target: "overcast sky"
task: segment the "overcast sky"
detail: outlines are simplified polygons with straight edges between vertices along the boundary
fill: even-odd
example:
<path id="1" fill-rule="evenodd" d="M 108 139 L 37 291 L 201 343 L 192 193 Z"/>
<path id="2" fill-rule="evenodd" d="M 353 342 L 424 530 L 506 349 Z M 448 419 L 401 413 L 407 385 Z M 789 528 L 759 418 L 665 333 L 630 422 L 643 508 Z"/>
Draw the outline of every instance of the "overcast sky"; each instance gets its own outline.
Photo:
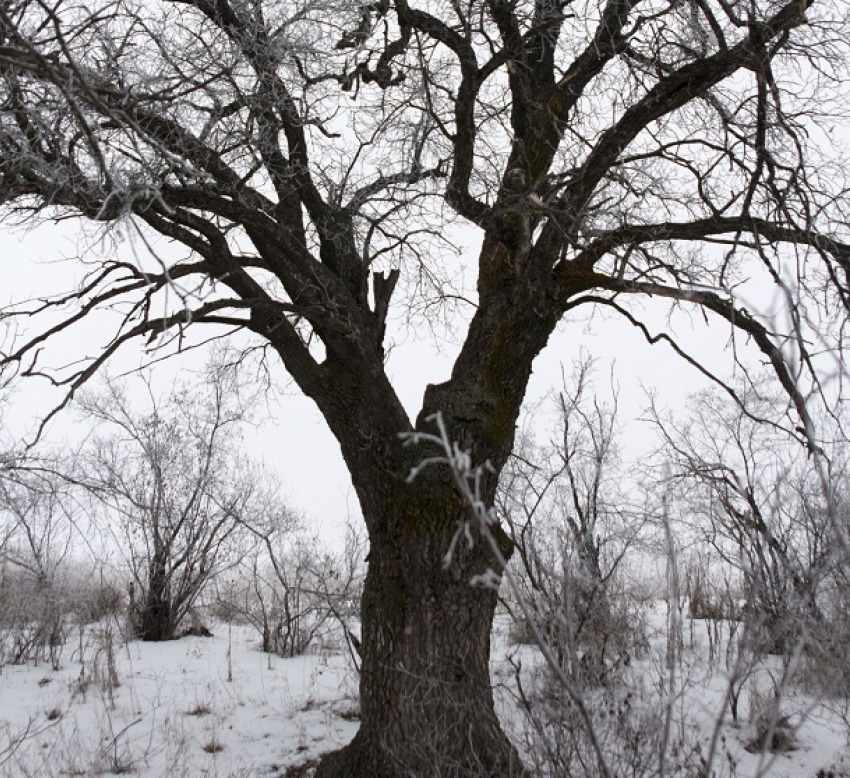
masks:
<path id="1" fill-rule="evenodd" d="M 706 385 L 706 381 L 664 345 L 649 346 L 638 331 L 609 313 L 600 312 L 588 321 L 589 307 L 573 320 L 564 321 L 535 365 L 525 404 L 534 403 L 561 383 L 562 365 L 567 375 L 582 351 L 598 358 L 598 383 L 604 389 L 612 360 L 616 360 L 614 375 L 620 392 L 620 418 L 625 427 L 625 451 L 632 454 L 645 448 L 647 429 L 636 420 L 647 403 L 646 391 L 657 392 L 661 405 L 680 407 L 686 394 Z M 320 524 L 324 538 L 339 538 L 339 527 L 347 514 L 359 511 L 338 447 L 313 403 L 299 393 L 278 364 L 274 377 L 281 394 L 270 404 L 271 417 L 256 429 L 246 432 L 246 444 L 278 472 L 292 503 Z M 80 237 L 80 223 L 72 220 L 58 225 L 48 224 L 32 230 L 0 231 L 0 256 L 4 257 L 3 303 L 65 289 L 82 273 L 82 263 L 73 257 L 104 248 L 90 228 Z M 447 380 L 463 333 L 463 314 L 456 316 L 447 329 L 411 326 L 398 308 L 388 324 L 388 371 L 410 416 L 416 416 L 426 384 Z M 671 326 L 685 346 L 727 376 L 732 368 L 728 326 L 708 326 L 701 316 L 680 314 L 668 321 L 664 304 L 649 316 L 657 327 Z M 57 395 L 47 389 L 46 382 L 31 378 L 13 397 L 13 405 L 7 417 L 7 426 L 18 438 L 33 430 L 38 420 L 55 403 Z M 100 318 L 78 328 L 74 338 L 65 338 L 54 351 L 54 359 L 92 356 L 107 338 L 110 318 Z M 203 354 L 196 351 L 157 365 L 163 389 L 184 370 L 197 369 L 203 362 Z M 127 347 L 109 368 L 112 375 L 131 370 L 144 361 L 143 343 Z M 145 251 L 138 241 L 110 241 L 107 248 L 130 260 Z M 59 442 L 75 432 L 67 413 L 50 426 L 49 440 Z M 470 232 L 458 236 L 467 269 L 477 253 L 476 235 Z"/>

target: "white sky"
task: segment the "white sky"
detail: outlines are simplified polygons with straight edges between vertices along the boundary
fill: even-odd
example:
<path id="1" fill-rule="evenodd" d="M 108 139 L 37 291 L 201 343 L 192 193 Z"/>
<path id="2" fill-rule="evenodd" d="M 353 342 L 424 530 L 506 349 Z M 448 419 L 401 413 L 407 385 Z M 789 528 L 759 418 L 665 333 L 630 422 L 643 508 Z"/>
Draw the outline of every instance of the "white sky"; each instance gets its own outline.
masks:
<path id="1" fill-rule="evenodd" d="M 583 351 L 598 358 L 598 388 L 607 395 L 608 371 L 612 360 L 616 360 L 615 377 L 620 390 L 620 422 L 625 426 L 624 447 L 626 454 L 636 454 L 647 445 L 646 430 L 636 420 L 647 403 L 645 390 L 657 392 L 661 405 L 679 406 L 686 394 L 706 385 L 706 381 L 664 345 L 648 346 L 640 332 L 607 312 L 589 321 L 564 321 L 536 363 L 526 400 L 533 403 L 561 383 L 561 365 L 569 377 L 572 363 Z M 356 500 L 338 448 L 313 402 L 301 395 L 280 366 L 275 380 L 282 391 L 270 409 L 272 418 L 246 433 L 246 449 L 261 457 L 278 473 L 293 507 L 303 510 L 320 525 L 322 536 L 331 542 L 341 537 L 340 527 L 347 514 L 358 514 Z M 0 295 L 2 303 L 65 288 L 82 266 L 77 262 L 55 264 L 56 260 L 81 253 L 78 221 L 68 221 L 58 225 L 47 224 L 29 231 L 0 231 L 0 248 L 6 284 Z M 412 331 L 398 316 L 389 323 L 388 339 L 396 343 L 389 356 L 388 371 L 410 416 L 417 413 L 426 384 L 447 380 L 459 344 L 435 339 L 431 332 Z M 709 328 L 700 316 L 687 317 L 682 313 L 671 323 L 687 348 L 728 375 L 732 367 L 731 353 L 722 351 L 729 338 L 728 326 Z M 39 416 L 49 410 L 56 395 L 48 391 L 44 381 L 30 379 L 15 395 L 6 422 L 10 431 L 19 437 L 32 430 Z M 107 336 L 108 319 L 99 319 L 78 329 L 78 337 L 61 341 L 62 356 L 92 355 Z M 194 352 L 160 364 L 157 369 L 163 390 L 183 370 L 197 369 L 203 362 L 202 353 Z M 142 342 L 129 347 L 109 366 L 112 375 L 135 367 L 141 362 Z M 57 443 L 74 432 L 68 414 L 51 425 L 48 439 Z M 123 242 L 114 249 L 129 259 L 142 248 Z M 474 235 L 465 247 L 467 266 L 476 253 Z M 667 308 L 661 304 L 656 323 L 663 327 Z M 586 317 L 590 309 L 579 312 Z"/>

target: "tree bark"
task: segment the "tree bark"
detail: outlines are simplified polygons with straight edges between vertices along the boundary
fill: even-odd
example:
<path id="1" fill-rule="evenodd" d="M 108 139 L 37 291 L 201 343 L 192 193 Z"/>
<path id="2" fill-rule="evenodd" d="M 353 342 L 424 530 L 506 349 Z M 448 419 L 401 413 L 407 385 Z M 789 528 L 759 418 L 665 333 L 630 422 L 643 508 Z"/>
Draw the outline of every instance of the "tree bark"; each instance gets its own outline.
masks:
<path id="1" fill-rule="evenodd" d="M 154 560 L 150 565 L 148 584 L 144 599 L 136 616 L 135 623 L 135 633 L 141 640 L 154 642 L 169 640 L 174 637 L 175 626 L 173 616 L 173 609 L 169 589 L 169 583 L 165 563 Z"/>
<path id="2" fill-rule="evenodd" d="M 434 465 L 423 470 L 411 484 L 406 481 L 412 467 L 440 452 L 424 447 L 404 448 L 398 434 L 412 431 L 409 420 L 380 365 L 373 370 L 374 380 L 363 382 L 363 369 L 350 377 L 342 364 L 333 375 L 334 397 L 319 392 L 313 395 L 339 442 L 356 490 L 370 538 L 369 565 L 362 602 L 361 729 L 349 746 L 323 760 L 316 778 L 509 778 L 526 774 L 521 760 L 499 724 L 494 708 L 489 672 L 490 635 L 498 592 L 475 584 L 478 576 L 501 569 L 486 538 L 482 537 L 446 466 Z M 482 302 L 471 323 L 469 334 L 448 382 L 428 387 L 414 429 L 433 433 L 432 415 L 440 411 L 452 441 L 470 452 L 474 464 L 491 466 L 479 485 L 481 502 L 492 506 L 500 471 L 512 449 L 516 422 L 534 358 L 540 353 L 559 317 L 537 282 L 517 283 L 508 252 L 496 241 L 485 241 L 481 261 L 491 268 L 488 284 L 478 284 Z M 456 531 L 471 519 L 472 546 L 461 539 L 448 566 L 444 562 Z M 511 554 L 510 541 L 499 527 L 492 528 L 505 558 Z"/>
<path id="3" fill-rule="evenodd" d="M 460 541 L 449 565 L 444 562 L 454 533 L 470 513 L 450 484 L 423 476 L 385 507 L 385 513 L 367 524 L 383 528 L 373 535 L 362 606 L 361 728 L 351 744 L 323 760 L 316 778 L 471 778 L 524 776 L 522 761 L 499 725 L 494 709 L 489 670 L 491 626 L 497 600 L 497 591 L 472 584 L 473 576 L 498 568 L 485 540 L 476 533 L 472 548 Z"/>

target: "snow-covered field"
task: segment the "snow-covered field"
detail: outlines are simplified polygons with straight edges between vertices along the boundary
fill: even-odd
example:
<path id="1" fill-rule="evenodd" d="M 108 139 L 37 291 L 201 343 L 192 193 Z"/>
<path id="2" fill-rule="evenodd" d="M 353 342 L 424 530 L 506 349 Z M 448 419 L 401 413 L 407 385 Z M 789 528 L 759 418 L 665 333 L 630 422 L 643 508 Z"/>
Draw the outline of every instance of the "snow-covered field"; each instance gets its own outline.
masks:
<path id="1" fill-rule="evenodd" d="M 129 773 L 144 776 L 281 776 L 289 766 L 302 764 L 350 740 L 356 730 L 356 681 L 343 655 L 322 652 L 286 660 L 256 651 L 256 636 L 244 628 L 217 625 L 213 637 L 189 637 L 163 643 L 113 642 L 114 670 L 111 677 L 102 631 L 84 635 L 83 645 L 66 645 L 56 672 L 49 666 L 3 666 L 0 679 L 0 749 L 16 748 L 3 754 L 2 775 L 38 777 Z"/>
<path id="2" fill-rule="evenodd" d="M 0 672 L 0 774 L 7 776 L 49 776 L 129 774 L 141 776 L 281 776 L 310 775 L 308 767 L 320 754 L 338 747 L 352 737 L 357 728 L 356 675 L 344 653 L 328 649 L 288 660 L 257 651 L 257 636 L 246 628 L 212 624 L 213 637 L 188 637 L 160 644 L 122 641 L 116 625 L 102 624 L 76 635 L 61 650 L 55 671 L 50 664 L 6 666 Z M 836 713 L 791 686 L 783 697 L 782 708 L 794 728 L 795 749 L 782 754 L 750 753 L 744 748 L 753 738 L 752 710 L 772 675 L 769 663 L 753 671 L 742 686 L 740 723 L 735 727 L 726 718 L 718 733 L 712 772 L 718 776 L 763 776 L 813 778 L 850 776 L 846 726 Z M 724 708 L 727 672 L 721 660 L 710 664 L 705 658 L 705 625 L 696 621 L 691 642 L 690 624 L 685 621 L 682 658 L 677 662 L 671 740 L 707 756 L 717 720 Z M 538 661 L 535 647 L 508 644 L 504 623 L 496 633 L 493 670 L 501 714 L 515 736 L 524 726 L 513 702 L 516 685 L 515 666 L 520 659 L 527 682 L 533 685 Z M 628 667 L 631 706 L 651 705 L 670 678 L 664 661 L 667 641 L 659 625 L 643 656 Z M 602 735 L 621 736 L 606 729 L 604 703 L 598 721 Z M 652 612 L 651 623 L 664 624 L 661 607 Z"/>

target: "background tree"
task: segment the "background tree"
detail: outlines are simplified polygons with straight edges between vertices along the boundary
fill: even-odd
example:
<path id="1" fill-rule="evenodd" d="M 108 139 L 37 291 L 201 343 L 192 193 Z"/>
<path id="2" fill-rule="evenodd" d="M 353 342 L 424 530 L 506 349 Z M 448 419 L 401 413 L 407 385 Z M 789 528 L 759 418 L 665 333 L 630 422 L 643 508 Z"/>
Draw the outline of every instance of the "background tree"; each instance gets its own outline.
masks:
<path id="1" fill-rule="evenodd" d="M 552 440 L 539 446 L 522 438 L 504 470 L 496 504 L 510 531 L 520 580 L 527 584 L 527 602 L 539 620 L 539 627 L 563 669 L 577 686 L 605 684 L 608 671 L 619 664 L 635 646 L 638 631 L 630 626 L 615 593 L 619 566 L 639 536 L 645 520 L 643 506 L 629 493 L 630 477 L 619 452 L 618 391 L 612 384 L 609 399 L 595 385 L 592 360 L 586 358 L 575 364 L 573 374 L 564 381 L 563 389 L 552 396 L 558 414 Z"/>
<path id="2" fill-rule="evenodd" d="M 427 452 L 403 446 L 398 433 L 424 431 L 439 410 L 454 441 L 493 469 L 481 485 L 481 500 L 492 502 L 534 361 L 564 315 L 581 307 L 604 306 L 696 363 L 668 331 L 652 331 L 637 300 L 666 301 L 740 333 L 769 362 L 792 404 L 790 426 L 813 438 L 805 394 L 825 360 L 815 357 L 808 341 L 819 327 L 817 353 L 836 353 L 848 310 L 845 170 L 827 129 L 843 114 L 847 32 L 841 4 L 803 0 L 662 2 L 541 0 L 354 4 L 337 0 L 109 0 L 94 7 L 77 0 L 11 0 L 0 5 L 0 196 L 6 218 L 27 222 L 72 214 L 146 235 L 160 234 L 181 248 L 172 255 L 103 256 L 70 294 L 10 307 L 4 315 L 27 317 L 28 332 L 4 357 L 27 375 L 45 374 L 72 394 L 124 344 L 137 337 L 177 349 L 190 324 L 245 331 L 276 354 L 293 380 L 315 402 L 341 446 L 372 543 L 362 611 L 361 730 L 349 747 L 323 761 L 319 776 L 516 775 L 523 768 L 496 720 L 488 673 L 489 634 L 497 593 L 467 585 L 495 563 L 483 542 L 459 550 L 446 570 L 443 555 L 469 511 L 446 470 L 430 468 L 411 484 L 406 476 Z M 395 290 L 407 291 L 412 310 L 458 298 L 444 254 L 448 223 L 455 218 L 481 235 L 468 328 L 448 381 L 427 387 L 418 417 L 409 418 L 385 370 L 385 326 Z M 45 342 L 101 308 L 119 317 L 113 336 L 96 356 L 52 371 Z M 773 284 L 788 320 L 741 296 L 743 281 Z"/>
<path id="3" fill-rule="evenodd" d="M 15 663 L 50 660 L 56 669 L 68 626 L 67 617 L 72 609 L 67 562 L 73 543 L 72 535 L 76 507 L 68 492 L 67 484 L 57 476 L 39 471 L 31 461 L 31 469 L 23 467 L 0 475 L 0 631 L 0 662 Z"/>
<path id="4" fill-rule="evenodd" d="M 148 381 L 149 408 L 139 413 L 130 404 L 125 383 L 109 379 L 103 392 L 82 394 L 77 404 L 95 431 L 85 445 L 79 481 L 93 498 L 98 522 L 124 552 L 132 575 L 130 608 L 134 632 L 145 641 L 171 639 L 209 579 L 231 560 L 228 555 L 246 518 L 268 508 L 267 501 L 259 499 L 264 488 L 239 451 L 239 428 L 247 416 L 231 369 L 208 370 L 205 383 L 176 385 L 165 399 L 157 399 Z M 284 527 L 288 513 L 273 517 Z"/>
<path id="5" fill-rule="evenodd" d="M 349 526 L 344 551 L 336 553 L 323 549 L 316 536 L 281 525 L 279 514 L 267 513 L 265 522 L 253 521 L 250 528 L 257 541 L 247 553 L 243 554 L 232 579 L 217 590 L 218 610 L 228 619 L 238 618 L 250 624 L 260 636 L 262 651 L 292 657 L 305 653 L 312 645 L 329 636 L 331 625 L 339 626 L 356 666 L 358 638 L 351 630 L 351 622 L 356 613 L 353 604 L 358 602 L 362 586 L 364 552 L 362 538 Z"/>
<path id="6" fill-rule="evenodd" d="M 685 422 L 654 417 L 663 442 L 658 455 L 667 465 L 663 486 L 669 503 L 679 516 L 677 523 L 688 543 L 710 551 L 716 568 L 736 572 L 745 603 L 741 614 L 748 620 L 761 650 L 789 656 L 800 643 L 828 640 L 824 622 L 825 593 L 835 590 L 835 575 L 846 566 L 835 537 L 829 502 L 822 489 L 816 466 L 804 450 L 790 444 L 786 433 L 767 423 L 781 404 L 775 396 L 751 396 L 746 400 L 751 416 L 730 400 L 710 391 L 692 397 Z M 841 514 L 837 519 L 846 523 L 843 492 L 846 475 L 846 445 L 840 438 L 827 447 L 830 478 Z M 819 425 L 824 435 L 830 426 Z"/>

